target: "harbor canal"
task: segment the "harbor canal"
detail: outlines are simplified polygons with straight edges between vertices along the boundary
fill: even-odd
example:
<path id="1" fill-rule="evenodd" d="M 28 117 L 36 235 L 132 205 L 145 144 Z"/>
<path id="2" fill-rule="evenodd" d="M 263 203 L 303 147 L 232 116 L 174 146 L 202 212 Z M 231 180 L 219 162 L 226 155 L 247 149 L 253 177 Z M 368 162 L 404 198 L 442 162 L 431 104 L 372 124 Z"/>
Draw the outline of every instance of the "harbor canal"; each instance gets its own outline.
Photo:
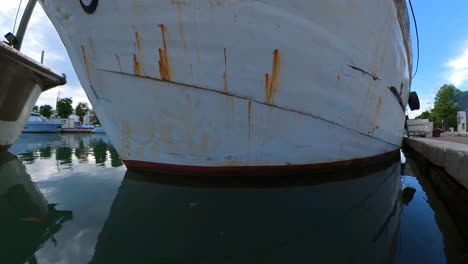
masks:
<path id="1" fill-rule="evenodd" d="M 154 177 L 126 170 L 114 149 L 105 135 L 22 134 L 7 155 L 0 156 L 0 207 L 1 213 L 0 263 L 251 263 L 465 263 L 467 254 L 463 239 L 443 204 L 439 201 L 430 184 L 422 175 L 415 175 L 418 170 L 416 163 L 402 155 L 402 161 L 368 172 L 356 172 L 339 180 L 319 183 L 306 180 L 270 181 L 266 178 L 234 180 L 175 180 L 168 177 Z"/>

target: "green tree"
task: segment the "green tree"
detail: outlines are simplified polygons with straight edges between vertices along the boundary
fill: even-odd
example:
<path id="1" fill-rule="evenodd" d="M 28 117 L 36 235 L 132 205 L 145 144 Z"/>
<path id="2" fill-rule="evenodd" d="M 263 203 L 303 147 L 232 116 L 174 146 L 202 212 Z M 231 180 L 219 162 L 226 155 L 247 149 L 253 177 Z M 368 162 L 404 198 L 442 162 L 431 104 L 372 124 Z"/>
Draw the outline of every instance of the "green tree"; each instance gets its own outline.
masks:
<path id="1" fill-rule="evenodd" d="M 458 102 L 459 111 L 467 111 L 468 113 L 468 91 L 463 91 L 465 92 L 462 92 L 458 99 L 457 104 Z"/>
<path id="2" fill-rule="evenodd" d="M 47 118 L 51 118 L 50 117 L 52 114 L 52 106 L 48 105 L 42 105 L 44 106 L 40 106 L 39 111 L 39 113 L 43 116 Z"/>
<path id="3" fill-rule="evenodd" d="M 72 98 L 63 98 L 57 102 L 57 112 L 59 116 L 63 118 L 67 118 L 73 113 L 73 109 L 72 105 L 73 101 Z"/>
<path id="4" fill-rule="evenodd" d="M 86 114 L 88 113 L 89 109 L 88 104 L 83 102 L 79 102 L 75 109 L 75 113 L 79 118 L 80 122 L 83 123 L 83 119 Z"/>
<path id="5" fill-rule="evenodd" d="M 429 111 L 425 111 L 420 114 L 420 115 L 415 118 L 416 119 L 427 119 L 431 120 L 431 111 L 427 110 Z"/>
<path id="6" fill-rule="evenodd" d="M 39 111 L 39 107 L 36 105 L 35 105 L 32 110 L 32 111 L 37 113 Z"/>
<path id="7" fill-rule="evenodd" d="M 432 112 L 432 118 L 435 126 L 445 129 L 449 127 L 457 128 L 457 114 L 458 106 L 457 102 L 462 92 L 453 85 L 443 85 L 438 92 L 435 99 L 434 108 Z"/>

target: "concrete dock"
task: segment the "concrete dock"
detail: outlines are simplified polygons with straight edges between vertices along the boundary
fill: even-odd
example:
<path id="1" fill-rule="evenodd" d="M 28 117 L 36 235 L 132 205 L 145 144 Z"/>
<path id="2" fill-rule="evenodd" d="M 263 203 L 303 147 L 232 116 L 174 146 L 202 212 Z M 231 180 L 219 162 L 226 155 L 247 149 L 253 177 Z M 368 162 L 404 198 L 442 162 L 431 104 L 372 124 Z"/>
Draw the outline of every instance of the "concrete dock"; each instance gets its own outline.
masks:
<path id="1" fill-rule="evenodd" d="M 442 135 L 441 137 L 435 138 L 424 138 L 412 137 L 404 139 L 404 144 L 423 156 L 433 164 L 442 168 L 457 181 L 467 189 L 468 189 L 468 137 Z"/>
<path id="2" fill-rule="evenodd" d="M 406 155 L 410 155 L 418 164 L 422 171 L 422 173 L 432 184 L 440 200 L 444 203 L 457 225 L 460 232 L 465 239 L 465 242 L 468 246 L 468 209 L 468 137 L 462 137 L 454 135 L 442 135 L 441 137 L 433 138 L 422 138 L 412 137 L 404 139 L 403 149 Z"/>

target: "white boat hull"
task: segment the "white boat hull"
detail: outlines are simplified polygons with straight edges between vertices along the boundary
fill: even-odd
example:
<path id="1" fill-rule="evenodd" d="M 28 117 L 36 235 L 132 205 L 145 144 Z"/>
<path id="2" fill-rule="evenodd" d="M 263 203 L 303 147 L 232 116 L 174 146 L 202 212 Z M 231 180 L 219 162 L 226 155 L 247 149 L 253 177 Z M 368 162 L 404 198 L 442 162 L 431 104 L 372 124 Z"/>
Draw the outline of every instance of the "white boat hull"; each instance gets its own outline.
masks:
<path id="1" fill-rule="evenodd" d="M 110 139 L 123 160 L 131 168 L 152 168 L 169 172 L 234 172 L 238 169 L 301 167 L 320 164 L 334 165 L 343 162 L 394 153 L 401 146 L 410 82 L 411 58 L 409 41 L 402 26 L 401 11 L 393 0 L 363 1 L 313 1 L 305 0 L 283 1 L 138 1 L 99 1 L 96 11 L 88 15 L 81 7 L 79 1 L 48 0 L 41 2 L 64 42 L 79 78 Z"/>
<path id="2" fill-rule="evenodd" d="M 16 140 L 21 133 L 29 117 L 34 106 L 42 91 L 40 87 L 37 84 L 33 89 L 29 97 L 26 101 L 19 117 L 14 121 L 8 121 L 0 120 L 0 152 L 9 148 Z"/>
<path id="3" fill-rule="evenodd" d="M 93 131 L 90 132 L 97 134 L 104 134 L 106 133 L 103 127 L 97 127 L 91 130 Z"/>
<path id="4" fill-rule="evenodd" d="M 56 86 L 65 84 L 66 80 L 64 76 L 59 76 L 41 64 L 31 59 L 13 48 L 0 41 L 0 152 L 4 151 L 10 147 L 21 133 L 41 92 L 45 91 Z"/>
<path id="5" fill-rule="evenodd" d="M 57 133 L 63 124 L 52 123 L 38 122 L 27 122 L 22 132 L 25 133 Z"/>

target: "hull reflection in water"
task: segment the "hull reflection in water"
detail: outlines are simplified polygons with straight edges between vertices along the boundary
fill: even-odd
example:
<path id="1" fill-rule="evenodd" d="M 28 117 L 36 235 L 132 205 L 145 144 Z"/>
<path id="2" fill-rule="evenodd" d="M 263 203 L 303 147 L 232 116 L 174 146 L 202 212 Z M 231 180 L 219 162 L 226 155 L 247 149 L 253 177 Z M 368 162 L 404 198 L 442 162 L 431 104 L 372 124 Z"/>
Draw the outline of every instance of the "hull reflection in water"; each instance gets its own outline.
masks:
<path id="1" fill-rule="evenodd" d="M 402 206 L 401 197 L 400 162 L 379 171 L 352 179 L 319 184 L 290 186 L 233 185 L 215 186 L 209 184 L 193 186 L 189 184 L 163 184 L 159 181 L 134 172 L 128 172 L 113 203 L 109 216 L 99 236 L 92 263 L 118 263 L 147 262 L 152 263 L 191 262 L 289 263 L 393 263 L 395 254 Z"/>
<path id="2" fill-rule="evenodd" d="M 14 156 L 9 153 L 0 154 L 0 213 L 0 260 L 4 263 L 23 263 L 27 261 L 35 263 L 35 252 L 43 246 L 45 242 L 52 238 L 54 242 L 53 235 L 59 232 L 65 222 L 72 219 L 72 212 L 68 211 L 56 210 L 54 205 L 47 202 L 42 194 L 27 172 L 25 166 Z"/>

